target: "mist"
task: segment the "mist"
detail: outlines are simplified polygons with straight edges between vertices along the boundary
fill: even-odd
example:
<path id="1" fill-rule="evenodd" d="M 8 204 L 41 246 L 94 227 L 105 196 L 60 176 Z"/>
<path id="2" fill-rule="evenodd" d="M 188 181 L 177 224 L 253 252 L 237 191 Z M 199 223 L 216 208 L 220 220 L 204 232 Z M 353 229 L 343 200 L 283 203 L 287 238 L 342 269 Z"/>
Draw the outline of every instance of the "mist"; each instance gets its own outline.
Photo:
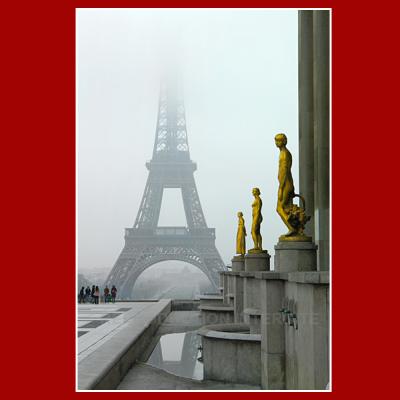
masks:
<path id="1" fill-rule="evenodd" d="M 288 147 L 293 157 L 293 178 L 298 192 L 298 109 L 297 10 L 239 9 L 76 9 L 77 79 L 77 191 L 78 269 L 111 269 L 124 245 L 124 227 L 132 227 L 137 214 L 148 174 L 145 164 L 152 156 L 157 118 L 160 77 L 166 67 L 176 66 L 183 82 L 187 129 L 191 160 L 197 163 L 195 181 L 208 227 L 216 229 L 216 245 L 225 264 L 229 264 L 234 253 L 238 210 L 243 212 L 248 233 L 247 248 L 253 248 L 250 232 L 251 222 L 252 187 L 259 187 L 263 203 L 261 232 L 263 237 L 263 247 L 273 254 L 278 238 L 286 229 L 275 210 L 278 186 L 277 173 L 279 152 L 274 143 L 274 135 L 282 131 L 288 136 Z M 180 190 L 168 189 L 164 193 L 159 226 L 186 226 Z"/>

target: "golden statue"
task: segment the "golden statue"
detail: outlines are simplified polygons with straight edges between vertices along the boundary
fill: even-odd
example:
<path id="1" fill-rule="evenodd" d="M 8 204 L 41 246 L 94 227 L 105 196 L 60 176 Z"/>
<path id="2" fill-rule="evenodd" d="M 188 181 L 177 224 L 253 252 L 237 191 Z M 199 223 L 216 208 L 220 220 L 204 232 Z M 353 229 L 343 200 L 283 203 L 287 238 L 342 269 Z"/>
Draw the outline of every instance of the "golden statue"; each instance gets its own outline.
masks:
<path id="1" fill-rule="evenodd" d="M 261 223 L 263 219 L 261 213 L 262 205 L 262 201 L 260 197 L 260 192 L 259 188 L 253 188 L 252 193 L 255 199 L 252 205 L 252 226 L 251 233 L 254 244 L 254 248 L 249 250 L 249 253 L 262 252 L 262 237 L 260 231 Z"/>
<path id="2" fill-rule="evenodd" d="M 244 255 L 246 252 L 246 248 L 245 237 L 247 236 L 246 232 L 245 223 L 242 212 L 238 212 L 237 214 L 238 218 L 238 227 L 236 241 L 236 254 L 239 254 Z"/>
<path id="3" fill-rule="evenodd" d="M 302 195 L 295 194 L 295 191 L 291 172 L 292 162 L 292 155 L 286 147 L 287 141 L 286 134 L 280 133 L 275 136 L 275 145 L 280 149 L 278 179 L 279 183 L 277 207 L 277 212 L 289 230 L 287 234 L 281 236 L 279 240 L 307 241 L 311 241 L 311 237 L 306 236 L 304 232 L 305 225 L 311 218 L 305 214 L 305 201 Z M 303 201 L 303 208 L 293 203 L 293 198 L 298 197 Z"/>

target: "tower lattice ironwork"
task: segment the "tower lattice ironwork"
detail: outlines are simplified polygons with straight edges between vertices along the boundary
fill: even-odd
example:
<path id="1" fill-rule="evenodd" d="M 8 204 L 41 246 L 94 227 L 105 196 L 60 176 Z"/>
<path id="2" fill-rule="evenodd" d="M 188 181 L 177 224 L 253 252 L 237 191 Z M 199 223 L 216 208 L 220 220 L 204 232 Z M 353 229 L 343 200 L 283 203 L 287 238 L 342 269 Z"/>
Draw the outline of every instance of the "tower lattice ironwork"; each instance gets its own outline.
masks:
<path id="1" fill-rule="evenodd" d="M 131 298 L 132 290 L 137 279 L 141 273 L 151 266 L 161 261 L 176 260 L 187 262 L 199 268 L 209 279 L 216 289 L 219 285 L 219 272 L 226 268 L 215 245 L 215 229 L 207 226 L 194 179 L 194 172 L 198 166 L 190 159 L 186 125 L 185 110 L 182 96 L 176 85 L 165 81 L 161 85 L 156 133 L 152 159 L 146 163 L 149 174 L 140 206 L 133 228 L 125 228 L 125 245 L 106 281 L 107 286 L 116 285 L 120 298 Z M 159 227 L 158 223 L 164 188 L 180 188 L 187 222 L 187 227 Z"/>

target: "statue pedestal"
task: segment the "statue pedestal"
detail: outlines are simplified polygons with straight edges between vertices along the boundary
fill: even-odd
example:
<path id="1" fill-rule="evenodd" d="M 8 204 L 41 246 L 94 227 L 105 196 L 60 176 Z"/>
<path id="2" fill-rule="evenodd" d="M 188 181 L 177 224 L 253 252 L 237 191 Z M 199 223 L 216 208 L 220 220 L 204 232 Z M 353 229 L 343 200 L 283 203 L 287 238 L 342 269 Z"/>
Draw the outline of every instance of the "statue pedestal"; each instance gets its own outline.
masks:
<path id="1" fill-rule="evenodd" d="M 232 271 L 235 272 L 245 271 L 245 260 L 243 255 L 237 255 L 233 257 L 231 261 L 232 261 Z"/>
<path id="2" fill-rule="evenodd" d="M 274 266 L 274 270 L 280 272 L 303 271 L 312 271 L 317 270 L 317 259 L 316 255 L 318 246 L 314 242 L 308 241 L 279 241 L 275 247 Z"/>
<path id="3" fill-rule="evenodd" d="M 266 250 L 262 250 L 264 251 L 248 253 L 244 256 L 245 271 L 247 272 L 262 271 L 269 271 L 270 269 L 270 256 Z"/>

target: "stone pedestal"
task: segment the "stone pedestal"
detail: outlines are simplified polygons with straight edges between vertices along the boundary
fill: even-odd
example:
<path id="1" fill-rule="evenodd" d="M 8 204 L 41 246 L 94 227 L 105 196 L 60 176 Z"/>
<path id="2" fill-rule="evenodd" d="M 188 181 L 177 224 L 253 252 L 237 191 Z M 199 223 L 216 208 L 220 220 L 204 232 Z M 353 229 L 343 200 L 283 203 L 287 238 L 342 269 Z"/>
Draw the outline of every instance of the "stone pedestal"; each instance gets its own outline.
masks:
<path id="1" fill-rule="evenodd" d="M 240 255 L 237 255 L 233 257 L 231 261 L 232 261 L 232 270 L 233 272 L 237 272 L 244 271 L 245 269 L 245 265 L 244 256 Z"/>
<path id="2" fill-rule="evenodd" d="M 298 271 L 313 271 L 317 269 L 317 250 L 318 246 L 313 242 L 289 241 L 279 241 L 275 247 L 274 268 L 275 271 L 285 272 Z"/>
<path id="3" fill-rule="evenodd" d="M 270 269 L 270 256 L 268 253 L 268 251 L 264 250 L 265 251 L 254 253 L 250 253 L 246 254 L 244 258 L 245 262 L 245 271 L 247 272 L 262 271 L 269 271 Z"/>

